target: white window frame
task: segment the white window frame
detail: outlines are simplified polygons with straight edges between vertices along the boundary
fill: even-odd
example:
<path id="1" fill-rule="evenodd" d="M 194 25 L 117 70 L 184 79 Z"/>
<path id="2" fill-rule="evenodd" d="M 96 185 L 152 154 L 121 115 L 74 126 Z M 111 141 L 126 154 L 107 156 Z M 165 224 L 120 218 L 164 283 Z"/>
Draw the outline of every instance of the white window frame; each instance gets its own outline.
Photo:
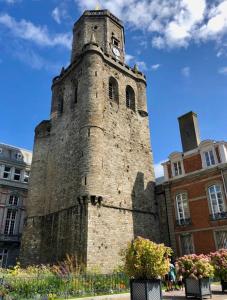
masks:
<path id="1" fill-rule="evenodd" d="M 22 174 L 22 170 L 19 168 L 14 168 L 13 175 L 13 180 L 19 182 L 21 181 Z M 14 176 L 19 176 L 19 179 L 18 180 L 14 178 L 16 177 Z M 16 173 L 16 170 L 20 171 L 20 173 Z"/>
<path id="2" fill-rule="evenodd" d="M 221 184 L 216 184 L 218 183 L 211 185 L 208 188 L 209 201 L 211 212 L 212 215 L 215 216 L 215 214 L 224 212 L 226 211 L 226 207 L 225 202 L 224 195 Z M 217 211 L 214 211 L 214 207 L 213 203 L 218 208 Z M 214 189 L 214 193 L 211 192 L 212 187 Z M 223 206 L 223 210 L 220 209 L 221 205 Z M 219 195 L 217 194 L 221 194 L 221 198 L 217 196 Z M 220 198 L 221 200 L 222 203 L 220 203 Z"/>
<path id="3" fill-rule="evenodd" d="M 181 159 L 173 159 L 175 160 L 171 160 L 171 169 L 173 178 L 175 177 L 179 177 L 184 175 L 185 174 L 183 160 Z M 175 170 L 175 164 L 177 164 L 178 175 L 176 175 Z M 181 168 L 181 173 L 179 172 L 179 168 L 180 170 Z M 180 169 L 179 166 L 179 164 L 180 165 Z"/>
<path id="4" fill-rule="evenodd" d="M 186 192 L 181 192 L 183 193 L 177 193 L 175 198 L 176 204 L 176 219 L 179 221 L 184 220 L 190 218 L 190 215 L 188 201 L 188 197 Z M 187 211 L 185 211 L 185 202 L 187 205 Z M 182 217 L 181 215 L 182 212 Z"/>
<path id="5" fill-rule="evenodd" d="M 175 161 L 177 162 L 173 162 L 174 177 L 175 176 L 181 176 L 183 174 L 182 167 L 182 162 L 180 161 Z"/>
<path id="6" fill-rule="evenodd" d="M 217 250 L 225 248 L 223 249 L 227 249 L 227 228 L 224 230 L 214 231 L 214 236 L 216 247 Z M 224 245 L 220 245 L 219 247 L 218 235 L 221 234 L 222 232 L 225 236 Z"/>
<path id="7" fill-rule="evenodd" d="M 5 219 L 4 235 L 14 235 L 16 221 L 17 215 L 17 211 L 18 210 L 14 209 L 9 208 L 7 211 L 6 220 Z M 9 216 L 7 215 L 10 214 Z"/>
<path id="8" fill-rule="evenodd" d="M 194 242 L 193 238 L 193 234 L 191 233 L 183 233 L 185 234 L 180 234 L 179 238 L 180 244 L 180 251 L 182 256 L 187 254 L 191 254 L 195 253 Z M 189 248 L 188 246 L 189 251 L 182 251 L 186 249 L 183 249 L 183 246 L 182 239 L 188 237 L 190 238 L 190 243 Z"/>
<path id="9" fill-rule="evenodd" d="M 11 180 L 12 172 L 12 167 L 7 165 L 3 165 L 3 167 L 2 178 L 6 180 Z M 8 176 L 6 179 L 4 176 L 5 173 L 9 175 Z M 6 167 L 7 168 L 11 169 L 9 171 L 5 171 Z"/>
<path id="10" fill-rule="evenodd" d="M 211 167 L 216 165 L 217 163 L 215 155 L 217 153 L 213 152 L 216 150 L 212 149 L 209 149 L 203 152 L 204 159 L 206 166 L 207 167 Z"/>
<path id="11" fill-rule="evenodd" d="M 23 182 L 28 183 L 29 181 L 30 174 L 30 170 L 24 170 L 23 181 Z"/>
<path id="12" fill-rule="evenodd" d="M 2 259 L 0 259 L 0 269 L 1 267 L 5 267 L 7 266 L 8 254 L 8 249 L 0 249 L 0 254 L 2 257 Z"/>
<path id="13" fill-rule="evenodd" d="M 19 205 L 20 197 L 19 196 L 15 194 L 11 194 L 9 197 L 8 203 L 10 204 L 8 205 L 18 206 Z M 12 198 L 12 203 L 10 203 L 11 201 Z"/>

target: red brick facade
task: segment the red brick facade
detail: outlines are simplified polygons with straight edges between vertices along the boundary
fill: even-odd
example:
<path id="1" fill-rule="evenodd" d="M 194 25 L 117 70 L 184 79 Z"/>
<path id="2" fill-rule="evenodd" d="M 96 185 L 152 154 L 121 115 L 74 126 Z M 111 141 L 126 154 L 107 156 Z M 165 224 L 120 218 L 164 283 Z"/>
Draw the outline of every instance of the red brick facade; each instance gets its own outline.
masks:
<path id="1" fill-rule="evenodd" d="M 172 220 L 174 234 L 171 242 L 176 252 L 176 256 L 180 256 L 189 252 L 198 254 L 203 253 L 208 253 L 212 251 L 216 251 L 220 246 L 227 247 L 227 201 L 226 197 L 227 175 L 227 163 L 219 163 L 222 161 L 218 146 L 212 148 L 215 162 L 210 166 L 206 166 L 207 160 L 205 152 L 210 150 L 196 149 L 188 153 L 173 153 L 169 161 L 163 164 L 166 169 L 166 173 L 169 177 L 165 185 L 169 187 L 170 201 Z M 211 200 L 213 196 L 209 194 L 209 188 L 210 192 L 213 186 L 218 192 L 215 199 Z M 221 211 L 220 213 L 216 213 L 217 207 L 212 201 L 217 201 Z M 180 171 L 175 171 L 176 163 L 181 164 Z M 182 218 L 182 209 L 186 215 Z M 181 175 L 176 173 L 181 171 Z M 222 200 L 224 204 L 222 208 Z"/>

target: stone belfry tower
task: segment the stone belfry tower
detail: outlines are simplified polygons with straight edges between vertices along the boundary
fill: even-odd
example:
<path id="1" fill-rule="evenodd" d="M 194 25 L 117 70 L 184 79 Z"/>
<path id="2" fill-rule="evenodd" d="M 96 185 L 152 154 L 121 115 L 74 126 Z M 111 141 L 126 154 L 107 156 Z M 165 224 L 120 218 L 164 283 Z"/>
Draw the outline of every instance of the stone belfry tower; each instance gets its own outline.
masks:
<path id="1" fill-rule="evenodd" d="M 132 69 L 125 64 L 124 29 L 120 20 L 106 10 L 86 11 L 74 25 L 71 63 L 67 69 L 62 69 L 61 74 L 53 79 L 51 113 L 50 120 L 43 121 L 35 128 L 35 140 L 27 212 L 28 216 L 23 235 L 20 260 L 23 264 L 52 262 L 63 259 L 66 254 L 76 255 L 89 268 L 98 266 L 100 270 L 109 271 L 120 263 L 119 252 L 132 238 L 139 235 L 158 241 L 159 237 L 158 224 L 154 194 L 154 179 L 146 98 L 146 78 L 136 67 Z"/>

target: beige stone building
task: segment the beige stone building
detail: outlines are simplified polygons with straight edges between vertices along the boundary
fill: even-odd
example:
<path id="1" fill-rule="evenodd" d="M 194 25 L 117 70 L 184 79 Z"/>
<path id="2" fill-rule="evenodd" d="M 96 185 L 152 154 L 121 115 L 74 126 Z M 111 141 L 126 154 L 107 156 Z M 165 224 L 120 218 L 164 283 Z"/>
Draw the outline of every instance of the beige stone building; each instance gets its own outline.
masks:
<path id="1" fill-rule="evenodd" d="M 14 265 L 19 255 L 20 241 L 24 224 L 24 220 L 26 212 L 25 210 L 27 195 L 28 184 L 32 155 L 31 151 L 26 150 L 13 146 L 0 143 L 0 267 L 8 267 Z"/>
<path id="2" fill-rule="evenodd" d="M 50 120 L 43 121 L 35 128 L 35 140 L 29 194 L 27 206 L 28 217 L 23 237 L 21 259 L 23 264 L 52 262 L 64 258 L 67 253 L 75 255 L 90 268 L 96 266 L 105 271 L 113 269 L 120 262 L 119 251 L 134 237 L 140 235 L 159 242 L 159 230 L 158 213 L 154 195 L 154 177 L 148 118 L 146 92 L 146 77 L 135 67 L 131 69 L 125 62 L 125 44 L 124 29 L 120 20 L 106 10 L 86 11 L 74 25 L 71 64 L 53 79 Z"/>

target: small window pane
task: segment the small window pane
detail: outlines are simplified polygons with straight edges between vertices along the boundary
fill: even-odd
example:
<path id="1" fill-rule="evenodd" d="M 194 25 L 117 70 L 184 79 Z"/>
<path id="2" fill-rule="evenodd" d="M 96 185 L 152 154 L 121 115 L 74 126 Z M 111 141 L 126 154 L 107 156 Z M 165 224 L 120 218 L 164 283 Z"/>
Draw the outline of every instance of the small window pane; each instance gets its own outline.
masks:
<path id="1" fill-rule="evenodd" d="M 29 179 L 30 173 L 29 171 L 25 171 L 24 174 L 24 182 L 28 183 Z"/>
<path id="2" fill-rule="evenodd" d="M 14 180 L 16 181 L 20 181 L 21 175 L 21 170 L 19 169 L 15 169 L 14 174 Z"/>
<path id="3" fill-rule="evenodd" d="M 222 193 L 221 186 L 219 185 L 214 185 L 210 187 L 209 187 L 208 191 L 209 193 L 209 197 L 211 209 L 212 214 L 214 215 L 225 211 L 224 201 Z"/>
<path id="4" fill-rule="evenodd" d="M 218 249 L 227 249 L 227 231 L 222 231 L 218 232 L 215 232 L 217 245 Z"/>
<path id="5" fill-rule="evenodd" d="M 188 235 L 181 235 L 180 237 L 181 245 L 182 255 L 186 255 L 191 254 L 194 252 L 193 249 L 193 245 L 192 238 L 191 234 L 186 234 Z"/>
<path id="6" fill-rule="evenodd" d="M 189 218 L 189 211 L 187 195 L 186 193 L 181 193 L 176 196 L 176 200 L 177 216 L 177 220 L 182 221 Z"/>
<path id="7" fill-rule="evenodd" d="M 212 165 L 215 165 L 215 161 L 213 152 L 214 151 L 210 150 L 206 152 L 204 152 L 207 168 L 208 167 Z"/>
<path id="8" fill-rule="evenodd" d="M 3 174 L 3 178 L 6 179 L 10 179 L 11 171 L 11 167 L 5 166 L 4 169 Z"/>

